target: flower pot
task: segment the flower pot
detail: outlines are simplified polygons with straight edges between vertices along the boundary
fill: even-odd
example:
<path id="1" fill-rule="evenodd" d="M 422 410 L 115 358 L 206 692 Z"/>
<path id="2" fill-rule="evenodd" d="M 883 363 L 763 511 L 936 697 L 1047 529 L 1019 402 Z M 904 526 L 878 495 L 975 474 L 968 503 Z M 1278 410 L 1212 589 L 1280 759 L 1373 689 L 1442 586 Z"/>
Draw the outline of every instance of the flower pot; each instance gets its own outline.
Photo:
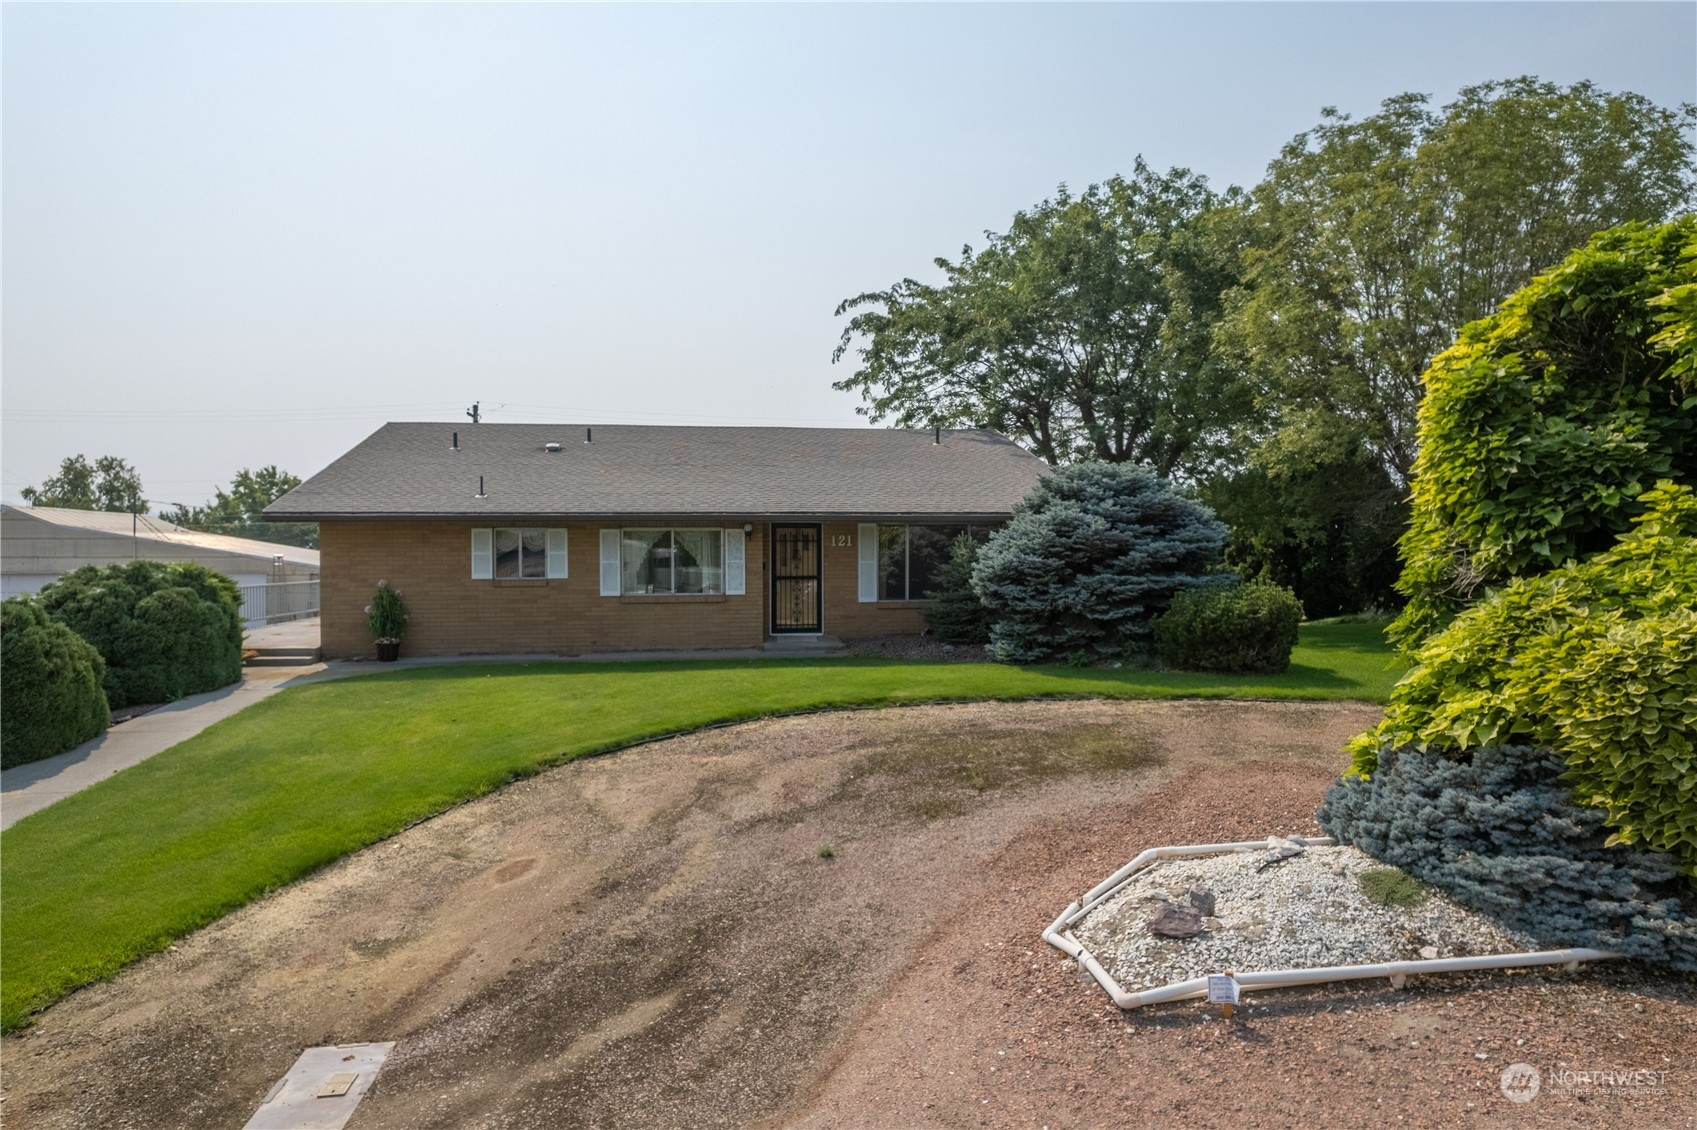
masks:
<path id="1" fill-rule="evenodd" d="M 376 644 L 378 660 L 382 662 L 391 662 L 398 659 L 400 643 L 396 641 L 378 641 Z"/>

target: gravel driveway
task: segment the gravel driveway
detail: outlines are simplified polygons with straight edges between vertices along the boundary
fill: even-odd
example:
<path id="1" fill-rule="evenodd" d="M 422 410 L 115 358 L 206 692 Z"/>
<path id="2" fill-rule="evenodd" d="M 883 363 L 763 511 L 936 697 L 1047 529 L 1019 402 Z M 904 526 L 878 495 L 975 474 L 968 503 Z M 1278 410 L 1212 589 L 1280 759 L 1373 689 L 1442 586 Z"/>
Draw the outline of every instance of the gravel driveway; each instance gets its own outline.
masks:
<path id="1" fill-rule="evenodd" d="M 1192 1003 L 1122 1016 L 1037 940 L 1064 904 L 1144 846 L 1313 831 L 1311 815 L 1328 781 L 1345 765 L 1340 743 L 1379 717 L 1378 707 L 1345 704 L 1088 702 L 942 706 L 796 717 L 707 732 L 565 766 L 429 821 L 228 917 L 118 977 L 69 997 L 3 1046 L 6 1127 L 239 1127 L 305 1045 L 395 1039 L 398 1047 L 349 1128 L 518 1127 L 1292 1126 L 1697 1125 L 1697 983 L 1626 969 L 1351 987 L 1260 995 L 1246 1023 L 1228 1026 Z M 1543 1095 L 1521 1106 L 1501 1098 L 1497 1076 L 1518 1059 L 1548 1071 L 1627 1066 L 1668 1071 L 1665 1095 Z"/>

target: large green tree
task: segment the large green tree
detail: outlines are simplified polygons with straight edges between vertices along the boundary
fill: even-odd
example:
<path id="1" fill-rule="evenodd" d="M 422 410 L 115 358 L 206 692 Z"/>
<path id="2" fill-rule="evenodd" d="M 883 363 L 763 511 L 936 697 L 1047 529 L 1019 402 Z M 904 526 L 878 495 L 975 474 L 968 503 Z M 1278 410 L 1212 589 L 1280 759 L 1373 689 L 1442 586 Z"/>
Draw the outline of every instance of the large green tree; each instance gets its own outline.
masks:
<path id="1" fill-rule="evenodd" d="M 1131 176 L 1112 179 L 1074 196 L 1066 190 L 1015 217 L 1006 233 L 987 232 L 983 249 L 964 248 L 958 260 L 936 259 L 943 280 L 928 284 L 911 278 L 843 301 L 837 315 L 851 315 L 833 359 L 855 352 L 859 368 L 835 386 L 864 396 L 863 414 L 903 426 L 988 426 L 1008 434 L 1054 465 L 1077 460 L 1148 463 L 1161 475 L 1198 476 L 1216 461 L 1236 416 L 1245 408 L 1237 379 L 1210 354 L 1208 329 L 1220 309 L 1220 294 L 1231 282 L 1232 256 L 1220 256 L 1198 230 L 1197 219 L 1218 203 L 1203 178 L 1178 169 L 1159 175 L 1139 159 Z"/>
<path id="2" fill-rule="evenodd" d="M 1525 77 L 1465 88 L 1455 101 L 1435 111 L 1424 94 L 1389 98 L 1378 113 L 1358 121 L 1328 108 L 1319 125 L 1288 143 L 1246 202 L 1244 285 L 1233 292 L 1219 340 L 1224 354 L 1254 377 L 1265 431 L 1257 459 L 1273 472 L 1347 460 L 1359 449 L 1378 461 L 1399 489 L 1407 486 L 1417 453 L 1416 420 L 1423 371 L 1467 323 L 1479 318 L 1600 231 L 1627 221 L 1665 222 L 1693 201 L 1693 106 L 1662 107 L 1637 94 L 1606 92 L 1587 82 L 1565 87 Z"/>
<path id="3" fill-rule="evenodd" d="M 1416 413 L 1423 391 L 1419 375 L 1465 324 L 1481 317 L 1603 228 L 1632 219 L 1663 220 L 1692 203 L 1692 107 L 1662 108 L 1639 96 L 1519 78 L 1467 88 L 1449 105 L 1435 110 L 1424 95 L 1401 94 L 1361 121 L 1327 109 L 1319 125 L 1289 143 L 1240 206 L 1209 216 L 1218 244 L 1239 249 L 1242 283 L 1230 292 L 1213 340 L 1220 359 L 1245 373 L 1254 391 L 1256 410 L 1245 415 L 1238 443 L 1251 464 L 1208 482 L 1206 498 L 1234 528 L 1227 561 L 1297 589 L 1311 616 L 1396 601 L 1388 589 L 1396 539 L 1407 523 L 1410 474 L 1418 452 Z"/>
<path id="4" fill-rule="evenodd" d="M 229 490 L 217 489 L 214 498 L 204 506 L 178 506 L 161 512 L 161 517 L 176 524 L 203 531 L 313 548 L 317 546 L 318 528 L 316 523 L 282 523 L 265 521 L 263 512 L 272 502 L 300 484 L 300 478 L 269 464 L 255 471 L 244 468 L 236 474 Z"/>
<path id="5" fill-rule="evenodd" d="M 1402 494 L 1379 464 L 1363 452 L 1354 452 L 1335 459 L 1273 473 L 1257 465 L 1217 476 L 1203 485 L 1201 497 L 1231 529 L 1224 556 L 1226 564 L 1244 576 L 1271 580 L 1294 591 L 1310 619 L 1401 605 L 1394 585 L 1400 568 L 1395 545 L 1405 521 Z"/>
<path id="6" fill-rule="evenodd" d="M 44 480 L 40 487 L 28 486 L 21 490 L 21 496 L 33 506 L 135 513 L 143 512 L 146 507 L 141 480 L 135 468 L 122 459 L 114 456 L 102 456 L 92 464 L 81 453 L 64 459 L 57 474 Z"/>

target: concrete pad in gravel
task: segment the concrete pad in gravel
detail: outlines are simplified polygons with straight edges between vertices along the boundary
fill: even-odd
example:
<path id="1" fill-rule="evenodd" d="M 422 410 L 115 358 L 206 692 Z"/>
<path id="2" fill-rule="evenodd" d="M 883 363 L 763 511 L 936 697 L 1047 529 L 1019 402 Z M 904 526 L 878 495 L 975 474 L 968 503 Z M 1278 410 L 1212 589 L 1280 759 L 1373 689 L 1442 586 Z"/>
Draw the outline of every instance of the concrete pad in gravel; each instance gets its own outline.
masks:
<path id="1" fill-rule="evenodd" d="M 373 1085 L 394 1044 L 390 1042 L 306 1048 L 248 1121 L 242 1130 L 342 1130 Z"/>

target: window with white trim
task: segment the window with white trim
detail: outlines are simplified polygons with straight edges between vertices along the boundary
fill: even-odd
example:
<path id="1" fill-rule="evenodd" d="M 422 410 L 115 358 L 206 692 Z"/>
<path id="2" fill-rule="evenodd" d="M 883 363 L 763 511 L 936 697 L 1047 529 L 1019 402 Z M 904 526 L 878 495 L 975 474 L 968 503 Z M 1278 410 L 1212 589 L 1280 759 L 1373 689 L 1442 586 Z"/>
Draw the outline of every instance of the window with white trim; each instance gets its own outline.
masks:
<path id="1" fill-rule="evenodd" d="M 564 579 L 568 578 L 568 531 L 563 528 L 476 528 L 471 531 L 471 574 L 474 579 L 520 580 Z"/>
<path id="2" fill-rule="evenodd" d="M 542 579 L 547 577 L 547 547 L 546 530 L 541 528 L 494 528 L 494 579 Z"/>
<path id="3" fill-rule="evenodd" d="M 894 601 L 928 599 L 931 592 L 937 588 L 939 571 L 949 560 L 955 540 L 962 534 L 969 534 L 982 545 L 991 532 L 989 528 L 958 525 L 923 526 L 917 525 L 878 525 L 877 530 L 878 542 L 877 565 L 877 600 Z"/>
<path id="4" fill-rule="evenodd" d="M 621 593 L 625 595 L 721 595 L 725 590 L 724 530 L 719 529 L 622 529 L 620 541 Z"/>

